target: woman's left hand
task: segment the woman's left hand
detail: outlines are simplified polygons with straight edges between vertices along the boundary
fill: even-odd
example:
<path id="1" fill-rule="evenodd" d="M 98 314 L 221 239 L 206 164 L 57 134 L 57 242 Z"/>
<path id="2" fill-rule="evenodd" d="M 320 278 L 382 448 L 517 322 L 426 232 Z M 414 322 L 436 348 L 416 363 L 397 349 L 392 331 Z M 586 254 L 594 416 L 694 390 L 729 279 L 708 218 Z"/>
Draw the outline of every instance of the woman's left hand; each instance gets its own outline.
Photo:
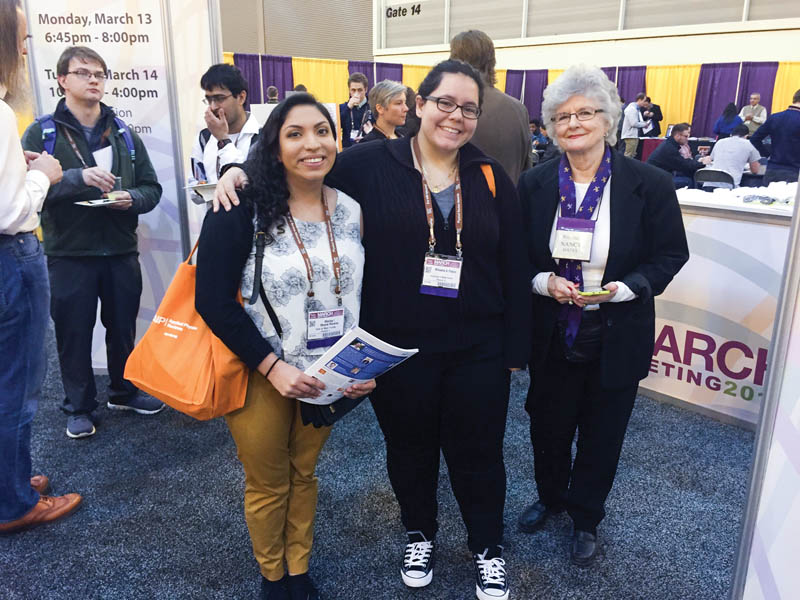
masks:
<path id="1" fill-rule="evenodd" d="M 588 296 L 582 296 L 578 295 L 574 302 L 578 306 L 583 307 L 590 304 L 597 304 L 610 301 L 616 294 L 618 287 L 616 283 L 609 283 L 602 288 L 611 291 L 607 294 Z"/>
<path id="2" fill-rule="evenodd" d="M 344 395 L 351 399 L 355 399 L 370 393 L 376 388 L 376 383 L 375 378 L 364 382 L 354 384 L 345 389 Z"/>

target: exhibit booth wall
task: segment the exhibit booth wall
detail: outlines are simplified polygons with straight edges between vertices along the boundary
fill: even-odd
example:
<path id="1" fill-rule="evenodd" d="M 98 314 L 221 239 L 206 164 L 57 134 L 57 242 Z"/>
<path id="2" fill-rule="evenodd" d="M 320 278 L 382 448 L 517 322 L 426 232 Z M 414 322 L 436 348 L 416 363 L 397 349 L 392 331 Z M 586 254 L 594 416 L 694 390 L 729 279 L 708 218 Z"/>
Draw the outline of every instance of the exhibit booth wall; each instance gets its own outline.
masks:
<path id="1" fill-rule="evenodd" d="M 35 115 L 52 113 L 62 94 L 55 79 L 56 62 L 62 51 L 70 45 L 86 45 L 97 51 L 107 63 L 110 74 L 103 99 L 142 139 L 162 187 L 162 198 L 155 209 L 139 218 L 138 237 L 143 286 L 137 329 L 139 338 L 146 331 L 181 260 L 187 255 L 190 229 L 198 229 L 203 215 L 187 209 L 185 168 L 204 108 L 198 80 L 209 65 L 220 61 L 219 9 L 216 0 L 201 2 L 185 0 L 110 0 L 100 7 L 85 0 L 29 0 L 25 5 L 32 41 L 29 57 L 32 88 L 36 99 Z M 98 312 L 92 352 L 93 367 L 102 371 L 106 366 L 104 335 Z M 85 210 L 108 210 L 102 207 Z"/>

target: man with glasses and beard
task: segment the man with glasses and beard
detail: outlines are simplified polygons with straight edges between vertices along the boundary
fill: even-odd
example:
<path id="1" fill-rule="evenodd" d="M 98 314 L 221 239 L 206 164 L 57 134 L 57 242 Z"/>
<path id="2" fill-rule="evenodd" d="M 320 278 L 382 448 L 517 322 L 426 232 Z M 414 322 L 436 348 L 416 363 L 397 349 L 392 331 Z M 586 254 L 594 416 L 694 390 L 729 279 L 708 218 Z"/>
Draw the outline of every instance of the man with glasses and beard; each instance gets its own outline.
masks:
<path id="1" fill-rule="evenodd" d="M 65 49 L 57 63 L 57 82 L 64 94 L 53 114 L 41 117 L 28 127 L 21 142 L 26 151 L 52 154 L 63 166 L 63 179 L 49 188 L 41 215 L 45 252 L 47 256 L 51 295 L 50 310 L 54 325 L 65 396 L 61 408 L 68 415 L 66 433 L 73 440 L 95 434 L 94 410 L 98 407 L 91 352 L 98 297 L 101 303 L 100 318 L 104 326 L 110 384 L 108 408 L 153 415 L 163 409 L 162 403 L 139 392 L 123 375 L 125 364 L 135 342 L 136 321 L 142 289 L 136 229 L 139 215 L 151 211 L 160 201 L 161 189 L 146 149 L 139 137 L 101 101 L 109 71 L 102 57 L 88 47 L 76 46 Z"/>

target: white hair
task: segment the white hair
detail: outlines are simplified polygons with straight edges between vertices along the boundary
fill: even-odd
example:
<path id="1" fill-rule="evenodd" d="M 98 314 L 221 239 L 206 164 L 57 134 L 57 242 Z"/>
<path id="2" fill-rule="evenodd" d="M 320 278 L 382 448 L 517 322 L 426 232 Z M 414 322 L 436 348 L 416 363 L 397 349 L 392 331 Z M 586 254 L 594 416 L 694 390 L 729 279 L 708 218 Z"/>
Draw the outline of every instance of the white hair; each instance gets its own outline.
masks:
<path id="1" fill-rule="evenodd" d="M 615 146 L 617 139 L 617 128 L 622 112 L 621 101 L 616 87 L 599 67 L 581 64 L 570 67 L 544 90 L 542 106 L 542 118 L 544 126 L 550 133 L 550 128 L 556 126 L 552 120 L 558 108 L 574 96 L 583 96 L 594 101 L 602 112 L 598 115 L 605 119 L 609 127 L 606 140 L 611 147 Z M 557 137 L 551 132 L 551 138 L 557 146 Z"/>

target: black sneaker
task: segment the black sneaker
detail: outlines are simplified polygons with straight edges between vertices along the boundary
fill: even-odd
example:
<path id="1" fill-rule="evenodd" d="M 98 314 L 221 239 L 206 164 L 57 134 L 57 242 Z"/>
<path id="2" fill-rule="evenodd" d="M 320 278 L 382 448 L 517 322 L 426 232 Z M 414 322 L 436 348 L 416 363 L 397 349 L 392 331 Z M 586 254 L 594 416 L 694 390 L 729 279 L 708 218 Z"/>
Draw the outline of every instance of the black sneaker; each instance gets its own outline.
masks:
<path id="1" fill-rule="evenodd" d="M 165 408 L 165 405 L 160 401 L 150 396 L 137 393 L 126 395 L 113 396 L 108 400 L 107 405 L 109 409 L 118 410 L 134 411 L 139 414 L 148 415 L 156 414 Z"/>
<path id="2" fill-rule="evenodd" d="M 290 600 L 319 600 L 319 593 L 307 572 L 299 575 L 289 576 L 287 585 L 289 593 Z"/>
<path id="3" fill-rule="evenodd" d="M 286 574 L 281 580 L 275 581 L 271 581 L 262 576 L 261 583 L 260 600 L 290 600 L 287 584 L 288 577 Z"/>
<path id="4" fill-rule="evenodd" d="M 402 580 L 406 586 L 416 588 L 427 586 L 432 581 L 434 560 L 434 541 L 428 541 L 420 531 L 408 532 L 408 543 L 405 548 L 404 558 L 401 573 Z"/>
<path id="5" fill-rule="evenodd" d="M 472 554 L 476 570 L 476 595 L 479 600 L 507 600 L 510 596 L 506 576 L 505 562 L 502 558 L 503 547 L 498 545 L 486 549 L 480 554 Z"/>
<path id="6" fill-rule="evenodd" d="M 77 439 L 94 435 L 97 432 L 92 418 L 89 414 L 68 415 L 66 431 L 67 436 L 73 439 Z"/>

